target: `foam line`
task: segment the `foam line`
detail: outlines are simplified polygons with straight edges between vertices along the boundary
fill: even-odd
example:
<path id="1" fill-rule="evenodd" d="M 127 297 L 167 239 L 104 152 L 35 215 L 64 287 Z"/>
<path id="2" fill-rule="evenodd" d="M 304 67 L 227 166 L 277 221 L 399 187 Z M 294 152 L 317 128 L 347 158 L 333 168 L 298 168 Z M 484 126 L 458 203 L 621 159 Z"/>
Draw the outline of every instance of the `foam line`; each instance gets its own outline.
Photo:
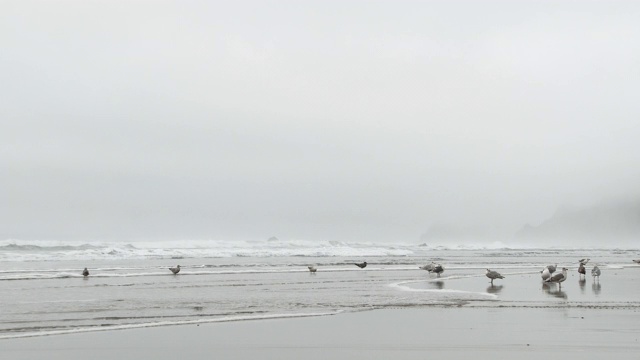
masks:
<path id="1" fill-rule="evenodd" d="M 341 313 L 343 311 L 339 310 L 334 312 L 312 313 L 286 314 L 256 315 L 258 316 L 231 316 L 213 319 L 188 320 L 180 321 L 166 321 L 150 323 L 136 324 L 118 325 L 105 327 L 87 328 L 81 328 L 69 330 L 63 330 L 27 333 L 11 335 L 0 335 L 0 340 L 7 339 L 23 338 L 45 336 L 71 334 L 104 331 L 121 330 L 156 327 L 167 326 L 182 325 L 229 322 L 241 321 L 276 319 L 314 317 L 334 315 Z"/>

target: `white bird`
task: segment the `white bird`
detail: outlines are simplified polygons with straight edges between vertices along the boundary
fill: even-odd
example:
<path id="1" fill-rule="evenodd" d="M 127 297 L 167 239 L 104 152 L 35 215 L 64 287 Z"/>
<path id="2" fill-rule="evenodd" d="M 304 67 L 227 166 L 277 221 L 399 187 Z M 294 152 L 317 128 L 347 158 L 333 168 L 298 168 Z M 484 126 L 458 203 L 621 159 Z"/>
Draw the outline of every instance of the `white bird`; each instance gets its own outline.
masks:
<path id="1" fill-rule="evenodd" d="M 496 271 L 493 271 L 489 269 L 487 269 L 486 276 L 491 279 L 491 283 L 493 286 L 493 281 L 496 279 L 502 279 L 504 278 L 501 274 Z"/>
<path id="2" fill-rule="evenodd" d="M 314 266 L 308 266 L 308 268 L 311 273 L 315 273 L 317 270 L 318 269 Z"/>
<path id="3" fill-rule="evenodd" d="M 551 277 L 551 272 L 550 272 L 548 267 L 545 267 L 541 272 L 541 276 L 543 281 L 545 281 Z"/>
<path id="4" fill-rule="evenodd" d="M 589 261 L 590 259 L 588 258 L 583 259 L 579 260 L 579 263 L 583 265 L 586 265 Z"/>
<path id="5" fill-rule="evenodd" d="M 178 274 L 180 271 L 180 265 L 177 265 L 177 266 L 173 268 L 169 268 L 170 271 L 174 274 Z"/>
<path id="6" fill-rule="evenodd" d="M 562 272 L 551 276 L 550 278 L 546 280 L 546 282 L 557 283 L 558 283 L 560 288 L 561 288 L 561 283 L 565 281 L 568 277 L 567 273 L 568 269 L 566 268 L 562 268 Z"/>
<path id="7" fill-rule="evenodd" d="M 601 271 L 597 265 L 595 265 L 592 270 L 591 273 L 595 280 L 596 276 L 598 279 L 599 282 L 599 277 L 601 273 Z"/>

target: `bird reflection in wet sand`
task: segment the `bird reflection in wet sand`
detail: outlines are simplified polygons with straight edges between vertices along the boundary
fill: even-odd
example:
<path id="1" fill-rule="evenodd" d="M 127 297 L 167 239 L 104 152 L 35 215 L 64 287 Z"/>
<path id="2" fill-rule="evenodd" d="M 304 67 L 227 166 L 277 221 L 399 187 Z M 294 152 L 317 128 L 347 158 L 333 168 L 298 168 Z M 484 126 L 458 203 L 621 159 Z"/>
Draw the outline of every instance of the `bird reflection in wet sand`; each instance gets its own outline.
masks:
<path id="1" fill-rule="evenodd" d="M 440 290 L 442 290 L 444 287 L 444 282 L 442 281 L 435 281 L 430 283 L 436 288 Z"/>
<path id="2" fill-rule="evenodd" d="M 504 285 L 491 285 L 486 289 L 487 293 L 494 294 L 499 294 L 502 290 L 504 286 Z"/>
<path id="3" fill-rule="evenodd" d="M 592 283 L 592 290 L 595 295 L 599 295 L 601 291 L 601 284 L 598 282 L 594 283 Z"/>
<path id="4" fill-rule="evenodd" d="M 544 283 L 543 285 L 542 283 L 542 290 L 546 293 L 552 296 L 563 299 L 567 299 L 567 295 L 564 291 L 560 290 L 560 288 L 548 283 Z"/>
<path id="5" fill-rule="evenodd" d="M 582 293 L 584 293 L 585 289 L 586 279 L 582 278 L 583 279 L 579 279 L 579 285 Z"/>

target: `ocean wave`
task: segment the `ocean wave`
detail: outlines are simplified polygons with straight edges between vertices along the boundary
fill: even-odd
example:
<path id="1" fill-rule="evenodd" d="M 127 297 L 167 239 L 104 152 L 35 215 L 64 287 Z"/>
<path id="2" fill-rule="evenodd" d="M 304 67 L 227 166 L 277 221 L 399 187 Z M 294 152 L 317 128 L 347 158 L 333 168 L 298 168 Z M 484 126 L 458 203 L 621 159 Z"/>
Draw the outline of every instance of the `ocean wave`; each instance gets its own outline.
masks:
<path id="1" fill-rule="evenodd" d="M 428 257 L 433 251 L 479 251 L 478 256 L 505 257 L 521 255 L 524 249 L 532 255 L 539 254 L 553 255 L 566 253 L 567 249 L 553 248 L 542 249 L 524 246 L 512 246 L 498 241 L 485 244 L 432 244 L 353 242 L 327 241 L 290 240 L 284 241 L 271 239 L 263 241 L 186 240 L 172 241 L 101 242 L 97 241 L 82 242 L 39 240 L 34 241 L 16 240 L 0 240 L 0 261 L 6 262 L 80 260 L 154 259 L 162 260 L 166 259 L 217 258 L 227 258 L 242 257 L 255 258 L 284 257 L 317 258 L 344 257 L 358 259 L 365 257 L 391 257 L 395 258 L 423 256 Z M 618 252 L 629 252 L 635 254 L 638 249 L 614 249 Z"/>
<path id="2" fill-rule="evenodd" d="M 409 256 L 415 254 L 415 250 L 408 246 L 354 243 L 350 244 L 331 242 L 289 241 L 285 242 L 275 241 L 254 242 L 240 241 L 203 241 L 197 240 L 124 243 L 118 242 L 75 243 L 68 242 L 4 240 L 0 242 L 0 261 L 39 261 L 62 260 L 99 259 L 177 259 L 200 258 L 265 257 L 329 257 L 340 256 L 344 257 Z"/>

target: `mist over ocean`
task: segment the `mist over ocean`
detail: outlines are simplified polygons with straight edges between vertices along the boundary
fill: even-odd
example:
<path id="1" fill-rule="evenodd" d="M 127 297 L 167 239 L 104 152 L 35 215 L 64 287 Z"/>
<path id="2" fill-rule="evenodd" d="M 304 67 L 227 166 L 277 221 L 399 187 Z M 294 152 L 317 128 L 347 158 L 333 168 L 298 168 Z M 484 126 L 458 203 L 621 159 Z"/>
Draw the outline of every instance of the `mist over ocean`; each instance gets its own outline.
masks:
<path id="1" fill-rule="evenodd" d="M 405 1 L 330 1 L 244 0 L 238 1 L 0 0 L 0 344 L 13 343 L 21 356 L 36 342 L 6 339 L 132 328 L 339 314 L 380 309 L 470 308 L 475 320 L 510 314 L 493 310 L 517 308 L 525 323 L 511 323 L 506 331 L 538 325 L 538 350 L 556 351 L 547 345 L 545 316 L 558 316 L 560 335 L 582 327 L 570 312 L 597 314 L 587 346 L 605 330 L 637 332 L 640 298 L 640 216 L 640 107 L 638 101 L 640 50 L 640 1 Z M 504 345 L 493 334 L 503 330 L 494 322 L 485 335 L 493 342 L 461 340 L 447 344 L 464 352 Z M 548 265 L 569 269 L 562 284 L 542 283 L 541 272 Z M 354 353 L 366 346 L 351 338 L 342 350 Z M 439 276 L 418 268 L 433 263 L 445 268 Z M 585 278 L 578 275 L 578 259 L 589 258 Z M 615 310 L 621 322 L 601 327 Z M 459 328 L 467 328 L 466 315 L 457 313 Z M 323 360 L 323 342 L 310 345 Z M 560 349 L 588 351 L 565 341 Z M 403 340 L 394 335 L 392 347 L 402 348 Z M 109 341 L 98 339 L 112 359 Z M 407 334 L 427 333 L 421 324 Z M 603 272 L 599 278 L 590 275 L 595 265 Z M 144 352 L 139 342 L 132 342 L 133 350 Z M 432 348 L 417 340 L 426 355 Z M 617 347 L 606 342 L 603 353 Z M 449 346 L 435 336 L 437 346 Z"/>

